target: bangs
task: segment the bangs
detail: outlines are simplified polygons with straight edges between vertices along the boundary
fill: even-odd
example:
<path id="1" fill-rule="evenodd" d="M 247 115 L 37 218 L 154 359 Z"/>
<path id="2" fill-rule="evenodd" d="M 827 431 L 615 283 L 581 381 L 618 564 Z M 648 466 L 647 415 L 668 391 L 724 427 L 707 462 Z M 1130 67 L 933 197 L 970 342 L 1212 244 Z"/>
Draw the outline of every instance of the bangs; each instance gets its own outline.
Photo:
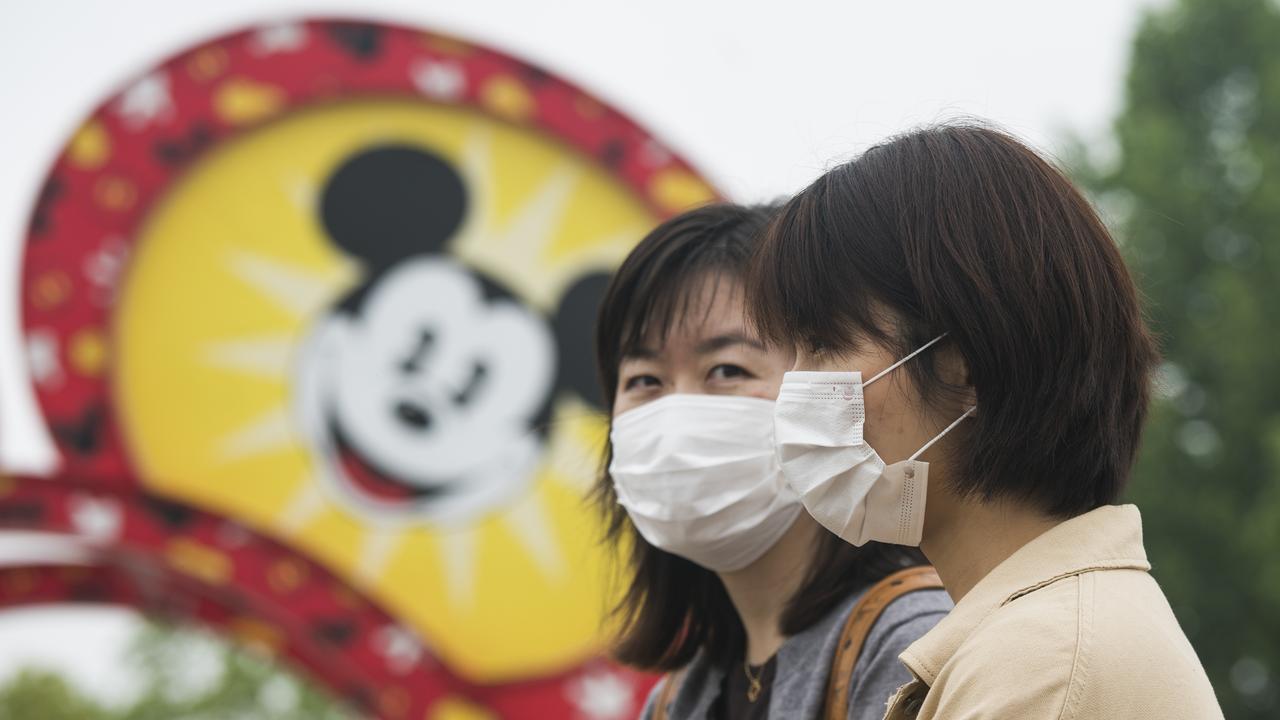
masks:
<path id="1" fill-rule="evenodd" d="M 655 342 L 659 344 L 673 331 L 688 325 L 695 326 L 706 320 L 720 292 L 731 292 L 742 283 L 742 269 L 725 267 L 723 263 L 707 262 L 679 263 L 668 272 L 656 274 L 649 285 L 637 288 L 636 300 L 629 305 L 622 321 L 622 334 L 619 344 L 619 360 L 635 354 L 640 350 L 656 350 L 651 344 Z"/>
<path id="2" fill-rule="evenodd" d="M 896 345 L 893 318 L 876 296 L 878 280 L 891 274 L 878 276 L 870 255 L 859 253 L 857 238 L 844 238 L 834 228 L 854 224 L 849 222 L 837 223 L 823 212 L 829 176 L 822 177 L 786 204 L 767 228 L 749 264 L 744 283 L 748 322 L 764 342 L 790 347 L 843 352 L 855 351 L 863 338 Z"/>
<path id="3" fill-rule="evenodd" d="M 744 280 L 747 263 L 766 222 L 776 210 L 776 206 L 740 206 L 729 204 L 715 204 L 701 207 L 670 219 L 657 227 L 640 242 L 615 273 L 600 308 L 596 326 L 596 365 L 607 408 L 612 409 L 620 359 L 646 347 L 645 342 L 658 342 L 681 324 L 705 319 L 717 294 L 727 291 Z"/>

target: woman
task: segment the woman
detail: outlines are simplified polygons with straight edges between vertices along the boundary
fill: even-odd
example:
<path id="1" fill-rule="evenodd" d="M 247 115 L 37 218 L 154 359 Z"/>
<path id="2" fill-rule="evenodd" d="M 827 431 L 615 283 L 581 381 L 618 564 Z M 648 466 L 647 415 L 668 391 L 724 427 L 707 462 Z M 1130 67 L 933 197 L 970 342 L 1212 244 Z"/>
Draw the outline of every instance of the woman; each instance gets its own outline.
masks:
<path id="1" fill-rule="evenodd" d="M 794 370 L 785 377 L 777 403 L 776 440 L 782 470 L 815 520 L 854 543 L 890 537 L 919 544 L 957 605 L 948 617 L 901 655 L 914 680 L 893 697 L 889 718 L 1149 718 L 1202 720 L 1222 716 L 1201 665 L 1148 570 L 1136 507 L 1115 506 L 1130 470 L 1145 415 L 1156 349 L 1142 318 L 1133 283 L 1110 236 L 1088 203 L 1062 174 L 1014 138 L 982 126 L 944 126 L 906 134 L 828 172 L 784 206 L 761 243 L 747 284 L 750 309 L 763 338 L 798 348 Z"/>
<path id="2" fill-rule="evenodd" d="M 793 354 L 758 341 L 745 323 L 741 276 L 770 209 L 715 205 L 690 211 L 657 227 L 634 250 L 615 274 L 601 307 L 596 334 L 598 367 L 612 419 L 606 469 L 596 491 L 610 519 L 610 541 L 630 550 L 629 587 L 619 608 L 621 635 L 616 654 L 622 661 L 651 670 L 674 670 L 649 698 L 644 717 L 693 718 L 881 718 L 888 695 L 909 678 L 895 656 L 943 617 L 951 603 L 936 586 L 894 599 L 870 628 L 854 667 L 828 682 L 850 611 L 870 584 L 921 561 L 917 550 L 873 544 L 857 549 L 816 525 L 781 478 L 773 452 L 773 399 Z"/>

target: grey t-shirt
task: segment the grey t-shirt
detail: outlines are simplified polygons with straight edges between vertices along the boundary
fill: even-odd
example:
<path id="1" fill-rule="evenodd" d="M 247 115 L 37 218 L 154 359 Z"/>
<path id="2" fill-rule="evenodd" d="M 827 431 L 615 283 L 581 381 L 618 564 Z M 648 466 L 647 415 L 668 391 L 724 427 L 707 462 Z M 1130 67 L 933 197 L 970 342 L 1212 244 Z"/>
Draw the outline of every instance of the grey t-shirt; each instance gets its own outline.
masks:
<path id="1" fill-rule="evenodd" d="M 930 630 L 953 607 L 950 599 L 943 590 L 921 590 L 902 596 L 888 605 L 872 627 L 853 670 L 847 716 L 849 720 L 882 720 L 889 697 L 912 678 L 897 658 L 910 644 Z M 818 719 L 822 710 L 832 662 L 846 619 L 865 590 L 849 597 L 814 625 L 787 639 L 779 650 L 768 717 L 802 720 Z M 690 664 L 679 689 L 667 710 L 670 720 L 704 720 L 721 689 L 724 670 L 698 654 Z M 652 718 L 662 682 L 651 693 L 642 714 L 644 720 Z"/>

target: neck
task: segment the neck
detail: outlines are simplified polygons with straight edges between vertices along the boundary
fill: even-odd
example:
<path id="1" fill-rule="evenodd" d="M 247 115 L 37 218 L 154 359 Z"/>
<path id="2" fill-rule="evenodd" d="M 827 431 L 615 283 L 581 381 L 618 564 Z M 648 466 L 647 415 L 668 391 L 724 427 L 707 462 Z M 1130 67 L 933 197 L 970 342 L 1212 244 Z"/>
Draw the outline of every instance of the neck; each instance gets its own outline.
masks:
<path id="1" fill-rule="evenodd" d="M 754 665 L 762 664 L 775 654 L 785 640 L 780 628 L 780 620 L 787 606 L 805 579 L 818 535 L 818 526 L 807 513 L 801 512 L 789 530 L 761 557 L 743 569 L 718 574 L 744 626 L 746 637 L 746 661 Z"/>
<path id="2" fill-rule="evenodd" d="M 949 502 L 927 521 L 921 549 L 937 571 L 953 601 L 958 602 L 992 570 L 1026 544 L 1061 522 L 1021 504 L 1006 502 L 982 502 L 950 498 Z"/>

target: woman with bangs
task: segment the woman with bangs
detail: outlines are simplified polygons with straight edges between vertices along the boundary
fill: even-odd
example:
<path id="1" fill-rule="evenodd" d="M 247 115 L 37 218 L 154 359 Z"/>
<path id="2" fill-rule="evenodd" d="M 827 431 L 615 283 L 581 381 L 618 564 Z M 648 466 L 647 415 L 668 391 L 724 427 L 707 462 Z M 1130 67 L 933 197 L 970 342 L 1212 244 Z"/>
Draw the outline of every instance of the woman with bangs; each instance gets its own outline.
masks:
<path id="1" fill-rule="evenodd" d="M 980 125 L 953 125 L 910 132 L 828 172 L 786 204 L 758 247 L 745 292 L 762 336 L 796 350 L 794 368 L 782 380 L 775 408 L 775 443 L 783 473 L 813 519 L 854 545 L 885 539 L 919 545 L 956 603 L 954 611 L 900 656 L 913 678 L 892 700 L 889 719 L 1070 720 L 1093 718 L 1204 720 L 1223 717 L 1207 677 L 1149 569 L 1138 508 L 1118 504 L 1140 439 L 1157 351 L 1142 317 L 1135 287 L 1113 240 L 1091 206 L 1063 174 L 1014 137 Z"/>
<path id="2" fill-rule="evenodd" d="M 810 518 L 780 472 L 773 448 L 773 399 L 794 358 L 790 349 L 761 342 L 747 323 L 742 279 L 750 254 L 773 209 L 722 204 L 698 208 L 666 222 L 646 236 L 616 272 L 602 305 L 596 330 L 597 362 L 611 419 L 610 441 L 596 494 L 609 517 L 609 540 L 630 549 L 627 591 L 618 609 L 621 631 L 615 655 L 624 662 L 644 669 L 669 671 L 646 704 L 645 718 L 840 718 L 881 719 L 888 696 L 909 678 L 895 657 L 945 615 L 951 604 L 915 549 L 873 542 L 859 548 L 849 545 Z"/>

